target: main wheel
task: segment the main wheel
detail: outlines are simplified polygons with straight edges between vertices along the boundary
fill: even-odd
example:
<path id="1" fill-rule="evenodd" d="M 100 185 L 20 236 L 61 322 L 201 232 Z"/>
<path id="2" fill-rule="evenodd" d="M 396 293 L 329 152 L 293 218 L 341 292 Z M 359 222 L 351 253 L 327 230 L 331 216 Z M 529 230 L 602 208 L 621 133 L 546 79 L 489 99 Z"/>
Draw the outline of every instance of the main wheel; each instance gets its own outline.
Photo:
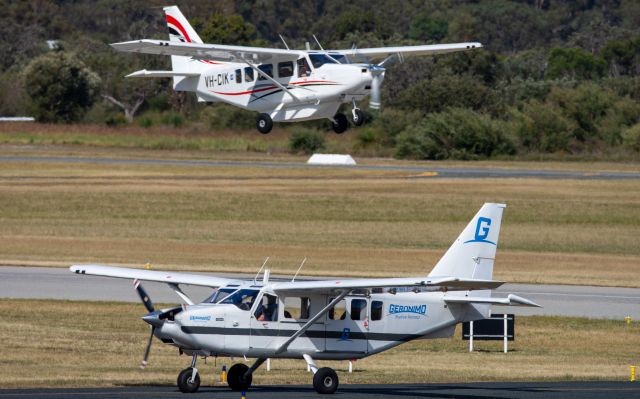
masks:
<path id="1" fill-rule="evenodd" d="M 364 122 L 364 115 L 363 111 L 359 109 L 355 109 L 353 115 L 352 113 L 352 118 L 354 125 L 359 126 L 361 126 Z"/>
<path id="2" fill-rule="evenodd" d="M 333 394 L 337 390 L 339 382 L 338 377 L 336 373 L 332 368 L 324 367 L 317 370 L 313 378 L 313 386 L 317 393 L 322 394 Z"/>
<path id="3" fill-rule="evenodd" d="M 343 133 L 347 130 L 348 126 L 348 122 L 347 118 L 344 114 L 340 113 L 339 113 L 334 116 L 334 120 L 335 122 L 332 121 L 332 127 L 335 133 L 339 134 Z"/>
<path id="4" fill-rule="evenodd" d="M 243 391 L 247 390 L 250 386 L 252 381 L 252 375 L 250 375 L 246 378 L 244 378 L 244 375 L 249 368 L 249 367 L 243 364 L 234 364 L 229 370 L 227 374 L 227 381 L 230 388 L 234 391 Z"/>
<path id="5" fill-rule="evenodd" d="M 199 389 L 200 383 L 200 378 L 198 373 L 196 373 L 195 378 L 191 380 L 193 369 L 190 367 L 181 371 L 178 376 L 177 380 L 177 384 L 180 391 L 184 393 L 195 393 Z"/>
<path id="6" fill-rule="evenodd" d="M 256 126 L 259 132 L 263 134 L 267 134 L 272 130 L 273 124 L 272 118 L 268 114 L 264 113 L 260 114 L 257 120 Z"/>

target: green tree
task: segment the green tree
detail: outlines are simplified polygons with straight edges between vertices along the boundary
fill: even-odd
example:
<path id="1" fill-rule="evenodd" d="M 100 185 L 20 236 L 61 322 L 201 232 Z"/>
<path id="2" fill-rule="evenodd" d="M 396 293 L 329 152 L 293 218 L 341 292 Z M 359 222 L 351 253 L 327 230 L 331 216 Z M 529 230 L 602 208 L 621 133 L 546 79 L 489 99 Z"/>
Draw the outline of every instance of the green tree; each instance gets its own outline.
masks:
<path id="1" fill-rule="evenodd" d="M 546 74 L 547 78 L 553 79 L 564 78 L 584 80 L 587 79 L 598 79 L 604 76 L 606 69 L 606 62 L 601 58 L 593 55 L 579 48 L 554 48 L 550 54 Z"/>
<path id="2" fill-rule="evenodd" d="M 34 107 L 34 115 L 37 120 L 45 122 L 69 122 L 78 121 L 92 104 L 98 93 L 100 86 L 100 78 L 72 54 L 62 51 L 48 53 L 33 60 L 27 67 L 25 71 L 25 80 L 28 94 Z"/>
<path id="3" fill-rule="evenodd" d="M 425 41 L 439 41 L 448 35 L 448 22 L 444 19 L 431 17 L 430 15 L 421 14 L 412 21 L 409 31 L 409 36 L 411 39 Z"/>
<path id="4" fill-rule="evenodd" d="M 219 13 L 214 13 L 206 22 L 200 36 L 205 43 L 210 43 L 236 45 L 251 45 L 256 44 L 257 34 L 255 26 L 248 22 L 245 22 L 244 18 L 238 14 L 226 15 Z"/>

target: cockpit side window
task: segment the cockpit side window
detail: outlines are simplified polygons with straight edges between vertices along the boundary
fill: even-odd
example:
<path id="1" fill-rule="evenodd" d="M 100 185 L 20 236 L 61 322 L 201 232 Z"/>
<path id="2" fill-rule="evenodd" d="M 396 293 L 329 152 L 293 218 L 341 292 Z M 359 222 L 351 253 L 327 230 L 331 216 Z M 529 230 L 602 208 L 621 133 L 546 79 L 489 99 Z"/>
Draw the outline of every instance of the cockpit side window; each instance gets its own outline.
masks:
<path id="1" fill-rule="evenodd" d="M 242 310 L 250 310 L 259 292 L 258 290 L 246 289 L 241 289 L 236 291 L 232 294 L 226 297 L 221 301 L 216 303 L 225 304 L 232 304 Z"/>
<path id="2" fill-rule="evenodd" d="M 309 54 L 309 57 L 314 68 L 319 68 L 324 65 L 327 64 L 336 64 L 336 61 L 335 61 L 326 55 L 324 54 L 317 53 L 315 54 Z"/>
<path id="3" fill-rule="evenodd" d="M 278 298 L 274 295 L 268 294 L 264 294 L 259 303 L 254 313 L 256 320 L 261 321 L 278 321 Z"/>
<path id="4" fill-rule="evenodd" d="M 301 58 L 297 60 L 298 73 L 298 77 L 306 77 L 310 76 L 311 72 L 309 64 L 306 58 Z"/>

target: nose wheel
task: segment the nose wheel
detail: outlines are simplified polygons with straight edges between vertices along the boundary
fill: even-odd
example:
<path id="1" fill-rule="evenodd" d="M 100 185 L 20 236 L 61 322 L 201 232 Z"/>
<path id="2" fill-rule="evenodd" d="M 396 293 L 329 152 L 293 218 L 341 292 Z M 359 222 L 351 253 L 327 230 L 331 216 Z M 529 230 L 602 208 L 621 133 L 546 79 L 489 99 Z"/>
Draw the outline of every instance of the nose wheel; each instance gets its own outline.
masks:
<path id="1" fill-rule="evenodd" d="M 190 367 L 181 371 L 177 379 L 177 383 L 179 390 L 183 393 L 195 393 L 199 389 L 200 383 L 200 378 L 197 369 Z"/>

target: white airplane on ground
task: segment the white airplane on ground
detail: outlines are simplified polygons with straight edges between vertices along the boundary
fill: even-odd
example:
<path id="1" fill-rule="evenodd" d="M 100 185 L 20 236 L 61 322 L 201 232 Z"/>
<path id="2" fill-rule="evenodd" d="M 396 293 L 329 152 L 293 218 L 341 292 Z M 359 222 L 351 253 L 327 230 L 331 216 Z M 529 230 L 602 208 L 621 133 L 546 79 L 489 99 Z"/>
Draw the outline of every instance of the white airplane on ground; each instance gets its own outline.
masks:
<path id="1" fill-rule="evenodd" d="M 304 359 L 313 373 L 313 386 L 318 393 L 331 394 L 338 388 L 338 375 L 329 367 L 318 368 L 314 360 L 340 360 L 364 358 L 412 340 L 451 337 L 457 323 L 490 317 L 490 305 L 539 306 L 533 302 L 512 294 L 502 298 L 491 297 L 491 290 L 504 283 L 492 279 L 494 261 L 504 205 L 487 203 L 479 211 L 428 275 L 419 277 L 301 281 L 269 281 L 267 272 L 262 282 L 238 280 L 193 274 L 121 268 L 95 265 L 77 265 L 70 268 L 72 273 L 134 279 L 134 284 L 149 313 L 142 318 L 151 326 L 151 335 L 141 367 L 146 365 L 153 337 L 178 348 L 179 352 L 192 356 L 191 365 L 179 374 L 177 384 L 181 392 L 196 392 L 201 384 L 195 360 L 199 357 L 224 356 L 256 359 L 251 367 L 241 363 L 233 365 L 228 372 L 228 386 L 234 390 L 246 390 L 251 385 L 253 372 L 268 358 Z M 140 280 L 167 283 L 187 304 L 169 309 L 157 310 L 140 284 Z M 212 295 L 196 305 L 180 288 L 179 284 L 214 287 Z"/>
<path id="2" fill-rule="evenodd" d="M 359 127 L 364 121 L 364 116 L 356 102 L 371 94 L 370 107 L 376 109 L 380 107 L 380 86 L 384 78 L 385 66 L 408 56 L 441 54 L 482 48 L 478 42 L 413 46 L 352 49 L 325 51 L 321 46 L 319 51 L 302 50 L 284 49 L 204 44 L 177 6 L 164 7 L 169 33 L 169 41 L 145 39 L 111 44 L 118 51 L 165 55 L 171 55 L 172 71 L 151 71 L 143 70 L 132 73 L 127 77 L 173 77 L 173 88 L 177 91 L 195 92 L 200 102 L 222 102 L 260 113 L 257 122 L 257 128 L 263 135 L 271 131 L 274 122 L 284 122 L 320 119 L 330 119 L 334 132 L 343 133 L 348 127 L 347 117 L 337 111 L 342 103 L 352 103 L 352 122 Z M 363 57 L 379 63 L 355 63 L 357 59 Z"/>

